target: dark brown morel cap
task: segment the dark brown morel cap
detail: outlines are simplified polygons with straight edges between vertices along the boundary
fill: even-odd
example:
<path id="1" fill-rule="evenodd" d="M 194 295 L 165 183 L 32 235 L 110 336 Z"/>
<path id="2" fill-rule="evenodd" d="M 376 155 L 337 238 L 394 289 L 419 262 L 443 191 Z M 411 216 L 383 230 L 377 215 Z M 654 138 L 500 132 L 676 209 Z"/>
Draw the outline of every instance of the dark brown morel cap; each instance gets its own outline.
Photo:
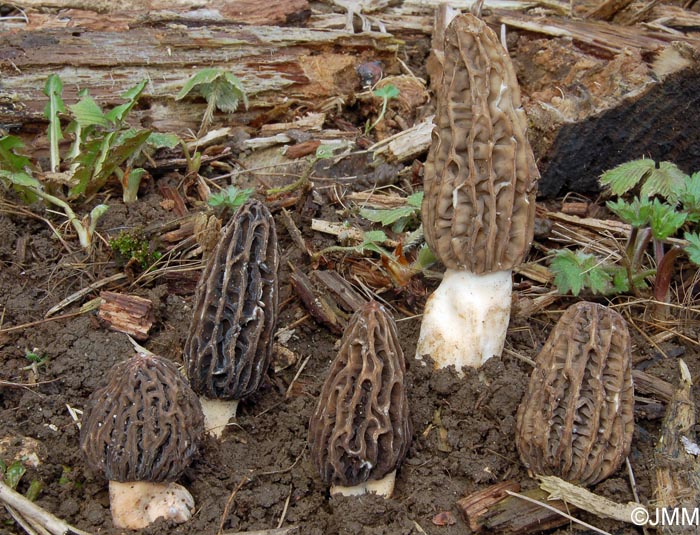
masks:
<path id="1" fill-rule="evenodd" d="M 80 446 L 91 469 L 103 472 L 108 480 L 122 482 L 137 481 L 164 482 L 178 479 L 197 451 L 204 429 L 202 410 L 198 398 L 171 361 L 152 355 L 139 354 L 115 365 L 106 376 L 107 384 L 97 390 L 90 396 L 81 421 Z"/>
<path id="2" fill-rule="evenodd" d="M 533 237 L 536 185 L 539 175 L 531 148 L 526 136 L 526 118 L 521 106 L 519 88 L 511 61 L 494 32 L 479 19 L 469 14 L 456 16 L 447 28 L 445 37 L 443 74 L 437 95 L 437 107 L 432 142 L 424 170 L 424 198 L 422 206 L 423 227 L 427 244 L 447 268 L 479 274 L 510 269 L 521 263 L 529 248 Z"/>
<path id="3" fill-rule="evenodd" d="M 309 438 L 311 459 L 319 471 L 322 479 L 327 485 L 354 486 L 369 480 L 378 480 L 395 470 L 404 458 L 411 441 L 411 427 L 405 385 L 405 364 L 394 321 L 382 305 L 373 301 L 366 304 L 354 314 L 342 338 L 339 351 L 331 366 L 322 389 L 318 405 L 309 423 Z"/>
<path id="4" fill-rule="evenodd" d="M 604 479 L 616 471 L 629 453 L 634 427 L 634 392 L 631 371 L 631 340 L 626 323 L 620 314 L 602 305 L 588 302 L 580 302 L 572 306 L 562 315 L 537 358 L 528 389 L 517 413 L 517 430 L 516 443 L 524 464 L 536 475 L 554 475 L 576 484 L 591 485 Z"/>
<path id="5" fill-rule="evenodd" d="M 240 399 L 256 391 L 267 370 L 271 357 L 273 337 L 277 320 L 278 298 L 277 270 L 279 261 L 275 223 L 267 207 L 257 200 L 250 200 L 241 206 L 228 224 L 222 229 L 220 240 L 208 260 L 201 276 L 194 302 L 194 314 L 184 349 L 184 357 L 188 377 L 193 389 L 199 394 L 214 399 Z"/>

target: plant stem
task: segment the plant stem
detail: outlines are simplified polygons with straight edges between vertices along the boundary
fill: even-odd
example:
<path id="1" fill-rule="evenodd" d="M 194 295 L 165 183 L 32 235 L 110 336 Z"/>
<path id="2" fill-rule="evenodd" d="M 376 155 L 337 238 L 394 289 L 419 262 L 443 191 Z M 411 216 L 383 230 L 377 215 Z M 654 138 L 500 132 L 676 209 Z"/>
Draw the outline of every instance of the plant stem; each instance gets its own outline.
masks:
<path id="1" fill-rule="evenodd" d="M 81 246 L 86 250 L 89 250 L 91 246 L 91 237 L 79 218 L 76 215 L 68 203 L 52 195 L 37 189 L 31 189 L 36 195 L 53 204 L 60 207 L 64 212 L 73 227 L 78 235 Z"/>
<path id="2" fill-rule="evenodd" d="M 677 258 L 684 251 L 680 246 L 674 245 L 663 257 L 658 265 L 654 285 L 654 289 L 653 293 L 656 300 L 665 303 L 670 303 L 670 284 L 673 273 L 673 267 Z"/>

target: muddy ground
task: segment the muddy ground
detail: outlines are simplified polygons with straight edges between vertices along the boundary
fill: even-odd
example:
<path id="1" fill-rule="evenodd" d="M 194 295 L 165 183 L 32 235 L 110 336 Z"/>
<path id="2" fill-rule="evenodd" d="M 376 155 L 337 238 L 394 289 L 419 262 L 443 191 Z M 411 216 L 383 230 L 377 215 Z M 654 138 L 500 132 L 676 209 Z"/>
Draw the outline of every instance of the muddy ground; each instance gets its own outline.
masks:
<path id="1" fill-rule="evenodd" d="M 196 498 L 197 510 L 191 522 L 177 526 L 158 523 L 143 533 L 214 534 L 221 528 L 225 531 L 261 530 L 297 524 L 303 534 L 408 533 L 454 534 L 469 532 L 454 502 L 464 495 L 498 481 L 515 479 L 525 488 L 535 485 L 522 466 L 514 445 L 515 413 L 526 386 L 531 366 L 511 356 L 490 360 L 482 370 L 459 377 L 452 369 L 436 372 L 419 364 L 413 357 L 420 319 L 395 311 L 408 368 L 408 391 L 414 432 L 412 445 L 399 472 L 394 497 L 330 498 L 309 460 L 306 439 L 307 425 L 339 337 L 311 320 L 297 321 L 306 313 L 289 285 L 289 263 L 309 270 L 309 263 L 281 229 L 281 327 L 297 322 L 285 345 L 299 359 L 291 366 L 270 375 L 259 392 L 241 404 L 238 417 L 219 440 L 207 438 L 198 457 L 181 480 Z M 1 379 L 13 383 L 0 385 L 0 456 L 7 462 L 24 458 L 27 471 L 18 488 L 25 492 L 33 479 L 43 484 L 36 503 L 87 532 L 113 535 L 120 532 L 111 525 L 106 480 L 86 467 L 78 448 L 79 431 L 67 408 L 81 409 L 110 366 L 132 355 L 132 346 L 125 335 L 105 328 L 93 312 L 65 319 L 40 322 L 47 310 L 68 295 L 97 279 L 119 271 L 108 248 L 100 246 L 92 257 L 68 256 L 43 222 L 19 215 L 0 215 L 2 234 L 0 285 L 4 329 L 32 322 L 39 324 L 0 334 Z M 180 291 L 159 281 L 145 287 L 115 287 L 153 300 L 157 319 L 145 347 L 180 364 L 181 353 L 192 312 L 192 287 Z M 630 459 L 642 502 L 651 502 L 654 492 L 652 452 L 660 421 L 638 418 Z M 507 351 L 534 358 L 566 301 L 562 300 L 543 314 L 525 319 L 515 317 L 509 329 Z M 150 191 L 129 208 L 117 205 L 102 225 L 105 236 L 125 226 L 136 226 L 173 217 L 161 207 L 159 194 Z M 636 361 L 644 361 L 647 370 L 675 383 L 674 359 L 666 359 L 637 337 Z M 634 500 L 626 474 L 623 470 L 592 489 L 619 502 Z M 423 298 L 408 300 L 408 290 L 392 290 L 382 296 L 390 305 L 419 314 Z M 700 369 L 698 355 L 683 345 L 666 345 L 666 354 L 683 357 L 696 375 Z M 638 533 L 636 528 L 581 514 L 582 518 L 613 533 Z M 0 517 L 2 533 L 22 533 L 3 509 Z M 27 368 L 26 350 L 48 357 L 35 371 Z M 449 511 L 454 524 L 436 525 L 435 515 Z M 17 262 L 16 247 L 25 240 L 27 251 L 23 263 Z M 294 383 L 299 365 L 308 358 L 308 362 Z M 38 466 L 31 466 L 31 450 L 38 456 Z M 440 426 L 446 431 L 446 439 L 440 439 Z M 423 280 L 428 290 L 435 284 Z M 562 532 L 578 532 L 573 526 Z"/>

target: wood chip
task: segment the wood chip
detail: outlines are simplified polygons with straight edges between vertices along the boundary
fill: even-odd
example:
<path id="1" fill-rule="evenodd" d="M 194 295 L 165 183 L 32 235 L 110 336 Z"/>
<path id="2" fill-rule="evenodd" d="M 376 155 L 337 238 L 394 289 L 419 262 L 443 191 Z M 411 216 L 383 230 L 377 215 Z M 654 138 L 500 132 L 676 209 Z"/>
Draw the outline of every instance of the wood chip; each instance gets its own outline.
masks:
<path id="1" fill-rule="evenodd" d="M 154 320 L 153 311 L 153 303 L 149 300 L 141 297 L 107 291 L 102 291 L 100 296 L 103 300 L 98 312 L 98 317 L 108 325 L 111 329 L 128 334 L 137 340 L 142 341 L 146 340 Z"/>

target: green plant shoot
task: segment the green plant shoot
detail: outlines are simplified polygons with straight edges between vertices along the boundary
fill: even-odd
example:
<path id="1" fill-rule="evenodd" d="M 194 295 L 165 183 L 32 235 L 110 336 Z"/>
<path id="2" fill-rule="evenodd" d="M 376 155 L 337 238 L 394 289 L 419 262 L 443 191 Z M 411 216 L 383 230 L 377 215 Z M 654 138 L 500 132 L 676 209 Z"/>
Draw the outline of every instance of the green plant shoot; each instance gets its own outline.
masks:
<path id="1" fill-rule="evenodd" d="M 214 208 L 229 208 L 232 212 L 236 210 L 250 198 L 253 193 L 253 189 L 240 189 L 232 185 L 231 185 L 215 194 L 213 194 L 208 198 L 207 203 Z"/>
<path id="2" fill-rule="evenodd" d="M 205 68 L 193 75 L 185 84 L 174 99 L 180 100 L 194 90 L 207 100 L 207 106 L 197 135 L 201 136 L 212 121 L 215 109 L 232 114 L 238 109 L 239 103 L 243 101 L 245 108 L 248 109 L 248 98 L 242 83 L 238 78 L 231 73 L 218 68 Z"/>
<path id="3" fill-rule="evenodd" d="M 376 97 L 382 98 L 382 108 L 375 122 L 365 127 L 365 135 L 368 135 L 381 121 L 384 117 L 387 107 L 389 101 L 399 96 L 401 91 L 392 84 L 388 84 L 373 91 L 373 95 Z"/>
<path id="4" fill-rule="evenodd" d="M 59 114 L 65 112 L 65 107 L 62 98 L 63 85 L 58 75 L 53 74 L 48 77 L 45 86 L 44 93 L 49 99 L 44 111 L 44 116 L 49 120 L 48 136 L 50 147 L 50 169 L 53 173 L 58 172 L 60 164 L 59 142 L 63 139 Z"/>
<path id="5" fill-rule="evenodd" d="M 423 198 L 423 192 L 417 192 L 406 198 L 406 205 L 389 209 L 376 209 L 364 208 L 360 210 L 360 215 L 370 221 L 379 223 L 383 226 L 392 226 L 393 232 L 403 232 L 410 221 L 418 219 Z"/>

